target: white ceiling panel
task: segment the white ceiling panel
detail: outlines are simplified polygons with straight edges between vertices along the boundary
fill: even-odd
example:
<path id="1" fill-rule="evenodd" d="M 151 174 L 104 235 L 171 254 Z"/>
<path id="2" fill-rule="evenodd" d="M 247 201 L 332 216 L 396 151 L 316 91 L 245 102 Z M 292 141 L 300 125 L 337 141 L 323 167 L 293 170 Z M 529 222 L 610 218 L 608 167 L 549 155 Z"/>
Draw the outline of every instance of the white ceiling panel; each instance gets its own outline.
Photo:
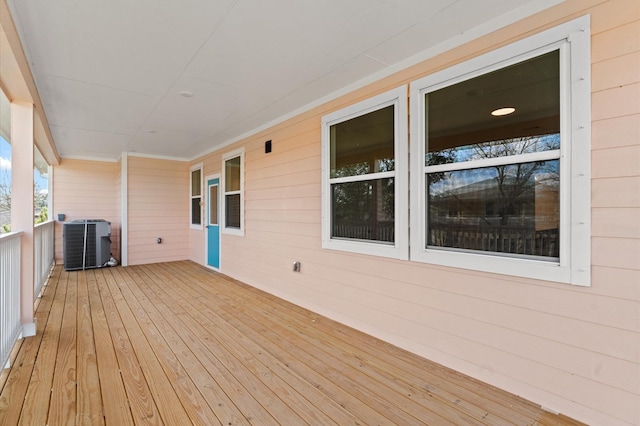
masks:
<path id="1" fill-rule="evenodd" d="M 155 133 L 141 132 L 137 134 L 132 138 L 125 151 L 138 154 L 146 154 L 174 158 L 185 159 L 189 158 L 185 153 L 196 141 L 201 140 L 202 137 L 195 134 L 178 131 L 165 130 L 165 131 Z"/>
<path id="2" fill-rule="evenodd" d="M 223 81 L 234 87 L 246 87 L 264 90 L 292 92 L 291 88 L 304 84 L 330 72 L 412 25 L 416 19 L 404 15 L 404 20 L 382 20 L 381 17 L 393 14 L 398 8 L 394 2 L 303 2 L 292 0 L 278 2 L 279 9 L 270 2 L 258 3 L 240 2 L 190 65 L 186 71 L 205 80 Z M 272 10 L 288 10 L 287 14 L 273 15 Z"/>
<path id="3" fill-rule="evenodd" d="M 47 89 L 44 95 L 44 106 L 48 113 L 50 124 L 97 131 L 133 134 L 138 130 L 148 115 L 151 108 L 157 103 L 158 98 L 133 93 L 56 77 L 47 77 Z M 65 141 L 56 141 L 64 145 Z"/>
<path id="4" fill-rule="evenodd" d="M 201 135 L 214 134 L 227 127 L 233 122 L 246 115 L 266 108 L 273 102 L 272 98 L 259 91 L 253 91 L 243 87 L 237 88 L 210 82 L 203 82 L 191 76 L 183 76 L 172 88 L 162 100 L 149 118 L 144 124 L 145 129 L 181 131 L 187 131 L 194 134 Z M 182 97 L 179 92 L 193 90 L 193 97 Z M 219 102 L 222 98 L 226 102 Z"/>
<path id="5" fill-rule="evenodd" d="M 303 87 L 298 88 L 287 94 L 269 107 L 251 116 L 247 116 L 243 122 L 237 123 L 227 129 L 222 140 L 230 139 L 242 133 L 242 129 L 246 127 L 252 129 L 262 127 L 282 117 L 293 113 L 303 105 L 309 104 L 308 99 L 314 99 L 318 104 L 329 100 L 327 96 L 338 88 L 342 88 L 357 80 L 364 70 L 369 75 L 381 71 L 385 68 L 383 64 L 365 56 L 359 56 L 338 68 L 316 79 Z"/>
<path id="6" fill-rule="evenodd" d="M 370 50 L 368 54 L 388 64 L 399 63 L 436 47 L 442 50 L 454 47 L 472 37 L 496 30 L 512 22 L 514 16 L 525 16 L 544 9 L 564 0 L 541 0 L 537 2 L 533 2 L 526 0 L 512 0 L 508 2 L 501 0 L 482 0 L 482 7 L 471 9 L 469 3 L 464 1 L 454 1 L 434 14 L 425 15 L 425 19 L 418 24 L 390 39 Z M 450 25 L 455 21 L 457 25 Z M 473 9 L 473 13 L 468 12 Z"/>
<path id="7" fill-rule="evenodd" d="M 59 0 L 55 1 L 25 1 L 11 2 L 18 19 L 19 28 L 27 39 L 27 52 L 36 71 L 43 71 L 48 74 L 134 92 L 155 95 L 163 94 L 177 77 L 223 18 L 232 1 L 185 0 L 178 2 L 169 0 L 137 1 L 124 0 L 92 1 Z"/>
<path id="8" fill-rule="evenodd" d="M 84 158 L 91 158 L 109 160 L 114 160 L 113 155 L 114 149 L 118 149 L 120 153 L 124 151 L 131 137 L 131 135 L 103 132 L 51 125 L 51 129 L 54 139 L 64 140 L 64 146 L 60 148 L 59 154 L 63 157 Z"/>
<path id="9" fill-rule="evenodd" d="M 341 0 L 134 0 L 85 1 L 71 0 L 7 0 L 32 69 L 56 144 L 62 156 L 118 159 L 123 151 L 169 157 L 189 158 L 250 133 L 291 114 L 411 64 L 438 47 L 451 47 L 466 34 L 478 35 L 525 17 L 561 0 Z M 181 90 L 193 93 L 191 98 L 180 97 Z"/>

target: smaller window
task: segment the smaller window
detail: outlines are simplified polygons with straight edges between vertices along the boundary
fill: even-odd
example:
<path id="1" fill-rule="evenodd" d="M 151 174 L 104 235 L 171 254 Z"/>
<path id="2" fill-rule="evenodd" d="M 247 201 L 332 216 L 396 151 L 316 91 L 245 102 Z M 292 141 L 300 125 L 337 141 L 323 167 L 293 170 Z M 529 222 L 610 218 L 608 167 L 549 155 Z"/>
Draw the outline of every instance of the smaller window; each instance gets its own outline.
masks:
<path id="1" fill-rule="evenodd" d="M 328 248 L 389 257 L 407 258 L 408 249 L 407 224 L 403 214 L 407 209 L 407 128 L 406 124 L 407 110 L 407 87 L 400 87 L 323 117 L 323 247 Z"/>
<path id="2" fill-rule="evenodd" d="M 202 222 L 202 169 L 200 164 L 191 169 L 190 190 L 190 223 L 192 227 L 201 228 Z"/>
<path id="3" fill-rule="evenodd" d="M 240 150 L 228 154 L 223 157 L 223 183 L 222 187 L 223 193 L 223 230 L 227 233 L 239 235 L 243 235 L 243 185 L 244 179 L 243 175 L 244 157 L 244 152 Z"/>

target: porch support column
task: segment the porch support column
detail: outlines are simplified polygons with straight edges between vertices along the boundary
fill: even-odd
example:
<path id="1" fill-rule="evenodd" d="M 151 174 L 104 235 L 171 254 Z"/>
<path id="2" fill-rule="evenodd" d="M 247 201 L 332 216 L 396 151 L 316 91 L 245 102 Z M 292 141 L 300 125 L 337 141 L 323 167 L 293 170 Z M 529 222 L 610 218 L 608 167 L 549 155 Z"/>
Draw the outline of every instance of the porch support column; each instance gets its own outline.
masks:
<path id="1" fill-rule="evenodd" d="M 34 313 L 34 184 L 34 113 L 33 104 L 14 100 L 11 105 L 11 130 L 12 160 L 11 221 L 12 231 L 22 231 L 21 248 L 21 313 L 22 335 L 24 337 L 35 335 L 36 329 Z"/>
<path id="2" fill-rule="evenodd" d="M 121 250 L 120 254 L 121 258 L 120 262 L 123 267 L 128 265 L 128 153 L 123 151 L 121 158 L 121 186 L 120 190 L 121 202 L 121 233 L 120 238 Z"/>

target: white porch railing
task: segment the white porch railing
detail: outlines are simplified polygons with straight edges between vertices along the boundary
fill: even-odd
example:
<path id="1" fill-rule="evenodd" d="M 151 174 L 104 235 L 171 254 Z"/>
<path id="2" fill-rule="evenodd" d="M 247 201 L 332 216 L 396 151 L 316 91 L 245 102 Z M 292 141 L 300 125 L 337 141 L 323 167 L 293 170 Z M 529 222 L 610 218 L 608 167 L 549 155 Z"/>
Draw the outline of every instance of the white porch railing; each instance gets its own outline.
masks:
<path id="1" fill-rule="evenodd" d="M 20 272 L 21 258 L 21 232 L 0 235 L 0 348 L 0 369 L 8 366 L 10 354 L 14 345 L 19 337 L 21 330 Z"/>
<path id="2" fill-rule="evenodd" d="M 34 232 L 34 252 L 35 256 L 34 263 L 34 302 L 40 294 L 44 285 L 48 278 L 54 263 L 54 221 L 49 221 L 35 225 Z"/>

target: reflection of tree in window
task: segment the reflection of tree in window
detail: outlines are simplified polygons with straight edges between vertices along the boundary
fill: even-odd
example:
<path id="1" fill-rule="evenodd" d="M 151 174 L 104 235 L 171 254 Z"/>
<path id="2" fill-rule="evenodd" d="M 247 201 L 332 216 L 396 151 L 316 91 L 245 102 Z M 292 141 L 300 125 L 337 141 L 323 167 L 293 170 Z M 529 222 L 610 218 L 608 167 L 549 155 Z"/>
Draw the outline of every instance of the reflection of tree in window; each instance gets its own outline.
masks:
<path id="1" fill-rule="evenodd" d="M 429 225 L 428 244 L 479 250 L 541 255 L 556 257 L 558 248 L 556 244 L 551 250 L 543 249 L 532 241 L 537 238 L 556 238 L 559 225 L 559 187 L 558 160 L 552 160 L 446 172 L 441 174 L 428 175 Z"/>
<path id="2" fill-rule="evenodd" d="M 559 258 L 559 174 L 560 142 L 559 51 L 553 51 L 534 58 L 445 87 L 426 94 L 427 118 L 425 141 L 425 169 L 427 188 L 427 246 Z M 504 117 L 494 117 L 490 111 L 505 106 L 513 106 L 516 112 Z"/>
<path id="3" fill-rule="evenodd" d="M 393 241 L 394 205 L 394 185 L 393 178 L 366 181 L 341 183 L 331 185 L 332 191 L 332 209 L 333 237 L 342 238 L 349 238 L 384 241 Z"/>
<path id="4" fill-rule="evenodd" d="M 395 169 L 394 148 L 394 106 L 389 106 L 330 126 L 330 167 L 332 237 L 390 242 L 394 242 L 394 182 L 393 173 Z"/>

